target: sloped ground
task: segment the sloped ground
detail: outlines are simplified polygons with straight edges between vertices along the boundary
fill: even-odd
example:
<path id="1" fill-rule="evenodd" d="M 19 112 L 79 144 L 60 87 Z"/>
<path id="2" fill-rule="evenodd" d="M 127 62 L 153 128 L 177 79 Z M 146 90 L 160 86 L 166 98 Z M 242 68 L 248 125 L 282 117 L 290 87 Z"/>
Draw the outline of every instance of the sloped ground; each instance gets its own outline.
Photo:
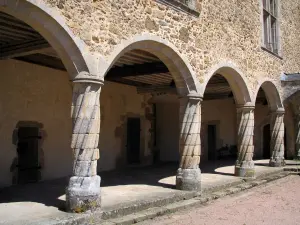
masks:
<path id="1" fill-rule="evenodd" d="M 207 205 L 192 209 L 182 211 L 177 213 L 156 218 L 152 220 L 139 223 L 139 225 L 190 225 L 244 225 L 256 225 L 260 224 L 267 225 L 281 225 L 285 224 L 292 225 L 300 224 L 300 175 L 291 175 L 267 184 L 250 189 L 234 196 L 228 196 L 212 202 Z"/>

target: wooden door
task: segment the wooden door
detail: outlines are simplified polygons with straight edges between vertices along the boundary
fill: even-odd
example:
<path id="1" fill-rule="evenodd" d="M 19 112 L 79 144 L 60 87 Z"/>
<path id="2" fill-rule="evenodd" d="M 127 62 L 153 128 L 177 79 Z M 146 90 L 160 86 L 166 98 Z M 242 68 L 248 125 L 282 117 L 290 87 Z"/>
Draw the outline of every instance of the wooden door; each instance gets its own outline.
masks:
<path id="1" fill-rule="evenodd" d="M 127 123 L 127 160 L 129 164 L 139 163 L 140 161 L 140 118 L 128 118 Z"/>
<path id="2" fill-rule="evenodd" d="M 18 144 L 17 148 L 18 156 L 18 183 L 26 183 L 37 182 L 39 179 L 39 157 L 38 155 L 39 129 L 35 127 L 21 127 L 18 131 Z"/>

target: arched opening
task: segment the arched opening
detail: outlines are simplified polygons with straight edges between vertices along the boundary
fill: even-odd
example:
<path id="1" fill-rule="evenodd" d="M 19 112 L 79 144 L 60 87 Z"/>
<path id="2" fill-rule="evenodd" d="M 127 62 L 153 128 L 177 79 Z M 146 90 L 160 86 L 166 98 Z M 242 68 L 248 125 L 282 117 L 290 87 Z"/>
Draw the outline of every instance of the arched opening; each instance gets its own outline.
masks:
<path id="1" fill-rule="evenodd" d="M 24 40 L 29 37 L 28 42 L 22 42 L 16 45 L 13 52 L 9 51 L 10 49 L 2 47 L 2 54 L 1 58 L 11 56 L 11 53 L 24 56 L 24 52 L 33 54 L 43 48 L 52 47 L 48 55 L 56 57 L 59 56 L 60 62 L 56 67 L 62 68 L 61 62 L 67 71 L 71 80 L 75 78 L 80 72 L 87 72 L 95 75 L 98 74 L 98 69 L 99 59 L 93 58 L 91 54 L 86 51 L 86 47 L 84 42 L 74 36 L 65 23 L 64 19 L 53 9 L 41 1 L 23 0 L 16 0 L 6 1 L 0 0 L 0 10 L 2 14 L 2 19 L 5 24 L 1 34 L 1 37 L 4 41 L 8 34 L 12 40 L 11 33 L 15 34 L 13 38 L 16 42 L 20 38 Z M 17 24 L 10 20 L 11 18 L 4 15 L 9 15 L 23 22 L 22 23 Z M 37 33 L 32 33 L 32 30 L 22 24 L 30 26 Z M 44 64 L 51 60 L 51 65 L 57 62 L 52 62 L 51 59 L 44 60 Z M 39 56 L 34 55 L 32 60 L 36 61 Z M 39 38 L 38 34 L 43 37 L 44 38 Z M 16 29 L 19 32 L 15 32 Z"/>
<path id="2" fill-rule="evenodd" d="M 15 184 L 20 186 L 5 189 L 0 196 L 1 203 L 28 202 L 29 206 L 23 203 L 25 208 L 30 208 L 30 202 L 40 203 L 41 210 L 47 210 L 48 206 L 52 206 L 65 209 L 64 195 L 67 184 L 67 177 L 72 174 L 73 160 L 71 147 L 72 121 L 70 115 L 72 100 L 72 80 L 84 73 L 99 77 L 98 68 L 99 60 L 88 53 L 83 42 L 79 41 L 67 28 L 62 18 L 41 1 L 11 0 L 13 1 L 0 1 L 0 21 L 1 25 L 0 34 L 0 67 L 2 72 L 0 78 L 0 140 L 1 144 L 0 188 L 10 186 Z M 29 217 L 34 216 L 40 219 L 36 212 L 28 210 Z M 50 180 L 33 185 L 22 185 L 29 183 L 36 183 L 41 180 Z M 52 186 L 52 191 L 48 188 Z"/>
<path id="3" fill-rule="evenodd" d="M 222 67 L 214 71 L 206 82 L 206 83 L 202 105 L 202 115 L 201 136 L 202 150 L 201 161 L 213 161 L 215 166 L 216 167 L 234 165 L 234 163 L 237 158 L 238 151 L 237 140 L 237 108 L 249 102 L 251 102 L 249 93 L 245 82 L 239 73 L 235 69 L 228 67 Z M 205 168 L 200 167 L 205 173 Z"/>
<path id="4" fill-rule="evenodd" d="M 0 17 L 1 24 L 0 37 L 0 46 L 1 50 L 0 57 L 0 67 L 2 72 L 0 78 L 0 114 L 1 162 L 1 187 L 22 183 L 29 183 L 33 181 L 46 180 L 67 176 L 71 174 L 72 166 L 72 156 L 70 146 L 70 137 L 72 124 L 70 116 L 70 112 L 72 97 L 72 90 L 69 79 L 70 75 L 66 70 L 64 63 L 73 59 L 63 60 L 58 53 L 44 37 L 41 33 L 20 19 L 4 12 L 1 6 Z M 37 129 L 31 124 L 42 124 Z M 13 12 L 18 15 L 18 8 Z M 10 11 L 9 8 L 4 7 L 5 11 Z M 26 14 L 25 9 L 22 13 Z"/>
<path id="5" fill-rule="evenodd" d="M 175 176 L 180 158 L 179 151 L 179 97 L 184 97 L 190 93 L 197 93 L 198 89 L 197 82 L 188 65 L 178 54 L 174 47 L 152 36 L 142 37 L 129 41 L 113 53 L 104 80 L 104 85 L 101 92 L 101 126 L 99 146 L 101 146 L 101 156 L 98 167 L 102 178 L 107 170 L 130 168 L 132 174 L 135 174 L 134 185 L 138 182 L 154 186 L 175 186 Z M 152 176 L 150 171 L 147 177 L 138 175 L 144 170 L 136 170 L 136 166 L 140 167 L 149 166 L 152 172 L 159 167 L 159 175 Z"/>
<path id="6" fill-rule="evenodd" d="M 255 120 L 254 137 L 254 159 L 260 159 L 269 160 L 272 155 L 271 142 L 272 114 L 282 107 L 282 105 L 279 94 L 275 86 L 272 82 L 267 81 L 262 84 L 257 93 L 255 101 L 255 107 L 254 116 Z M 285 150 L 284 154 L 286 157 L 287 153 L 286 148 L 287 144 L 286 139 L 286 129 L 284 129 L 284 146 Z"/>

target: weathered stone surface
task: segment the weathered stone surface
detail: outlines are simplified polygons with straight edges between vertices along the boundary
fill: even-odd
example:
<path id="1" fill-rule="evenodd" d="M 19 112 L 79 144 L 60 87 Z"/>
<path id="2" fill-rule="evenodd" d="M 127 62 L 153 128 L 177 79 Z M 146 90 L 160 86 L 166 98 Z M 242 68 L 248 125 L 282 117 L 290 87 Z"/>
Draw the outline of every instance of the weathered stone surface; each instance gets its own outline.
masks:
<path id="1" fill-rule="evenodd" d="M 183 169 L 179 168 L 177 172 L 176 179 L 176 188 L 180 190 L 199 191 L 201 190 L 201 173 L 200 168 L 190 169 Z"/>
<path id="2" fill-rule="evenodd" d="M 238 131 L 238 156 L 235 167 L 235 174 L 236 176 L 245 177 L 253 177 L 255 176 L 255 172 L 253 158 L 253 154 L 254 148 L 253 144 L 254 126 L 254 106 L 244 106 L 237 109 Z"/>
<path id="3" fill-rule="evenodd" d="M 295 119 L 296 133 L 296 156 L 300 161 L 300 114 L 298 115 L 297 115 Z"/>
<path id="4" fill-rule="evenodd" d="M 271 140 L 270 145 L 272 153 L 269 165 L 275 167 L 280 167 L 285 165 L 284 156 L 284 124 L 283 120 L 284 114 L 284 109 L 280 109 L 272 113 L 271 124 Z"/>
<path id="5" fill-rule="evenodd" d="M 122 1 L 112 2 L 107 0 L 101 1 L 66 1 L 44 0 L 57 9 L 66 19 L 67 23 L 75 35 L 86 42 L 91 51 L 96 51 L 105 57 L 109 57 L 115 48 L 115 44 L 125 39 L 130 39 L 135 35 L 149 32 L 171 42 L 191 63 L 194 56 L 198 59 L 197 63 L 192 65 L 199 79 L 205 79 L 210 69 L 221 62 L 232 62 L 243 71 L 252 92 L 254 92 L 262 79 L 273 79 L 280 90 L 279 77 L 282 72 L 292 73 L 300 71 L 299 54 L 300 48 L 298 44 L 300 35 L 299 14 L 299 2 L 291 0 L 285 1 L 280 7 L 281 20 L 280 29 L 281 33 L 280 37 L 282 60 L 268 53 L 261 49 L 262 35 L 262 25 L 261 21 L 262 9 L 259 1 L 251 1 L 243 3 L 228 1 L 221 4 L 216 0 L 206 2 L 202 1 L 190 1 L 186 3 L 200 11 L 200 17 L 196 18 L 184 12 L 179 12 L 158 2 L 148 0 L 142 1 Z M 182 27 L 189 29 L 189 45 L 198 47 L 194 50 L 183 47 L 187 37 L 179 34 Z M 98 34 L 99 42 L 92 42 L 89 32 Z M 156 21 L 164 17 L 164 23 Z M 121 31 L 122 35 L 116 35 L 117 31 Z"/>
<path id="6" fill-rule="evenodd" d="M 145 21 L 145 26 L 148 30 L 152 31 L 150 30 L 158 31 L 159 29 L 159 25 L 153 20 L 148 16 Z"/>
<path id="7" fill-rule="evenodd" d="M 100 185 L 101 179 L 99 176 L 87 177 L 80 177 L 74 176 L 70 178 L 69 184 L 66 190 L 66 196 L 67 210 L 70 212 L 82 213 L 92 211 L 94 211 L 101 206 L 101 198 Z"/>
<path id="8" fill-rule="evenodd" d="M 98 83 L 92 80 L 89 80 L 88 77 L 82 77 L 75 81 L 73 89 L 72 109 L 73 131 L 71 147 L 73 148 L 74 156 L 73 175 L 70 179 L 66 195 L 67 210 L 71 212 L 75 212 L 79 213 L 96 210 L 97 208 L 101 206 L 100 178 L 97 174 L 97 159 L 99 159 L 99 151 L 98 146 L 100 127 L 100 111 L 99 100 L 101 87 L 101 83 Z"/>

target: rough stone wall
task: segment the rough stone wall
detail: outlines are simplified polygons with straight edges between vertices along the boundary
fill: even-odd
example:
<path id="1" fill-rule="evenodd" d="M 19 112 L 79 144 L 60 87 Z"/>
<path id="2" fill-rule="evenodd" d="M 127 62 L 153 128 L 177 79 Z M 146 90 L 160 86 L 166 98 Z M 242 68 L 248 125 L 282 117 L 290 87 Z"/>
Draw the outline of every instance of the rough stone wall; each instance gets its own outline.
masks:
<path id="1" fill-rule="evenodd" d="M 261 49 L 262 39 L 261 9 L 259 0 L 241 1 L 228 0 L 221 3 L 217 0 L 205 0 L 201 2 L 200 18 L 194 17 L 183 12 L 176 11 L 172 8 L 152 0 L 111 1 L 107 0 L 65 1 L 59 0 L 45 0 L 53 7 L 57 7 L 66 19 L 69 26 L 73 32 L 86 42 L 92 52 L 98 52 L 107 58 L 121 41 L 145 32 L 153 34 L 163 38 L 174 44 L 181 54 L 186 56 L 194 69 L 201 83 L 209 69 L 220 62 L 232 62 L 243 71 L 246 77 L 249 89 L 253 92 L 257 87 L 257 80 L 267 78 L 274 79 L 279 85 L 279 77 L 283 70 L 282 63 L 287 61 L 286 71 L 296 70 L 298 66 L 295 57 L 298 53 L 292 48 L 299 31 L 295 31 L 299 25 L 296 25 L 299 14 L 296 10 L 299 8 L 300 2 L 291 0 L 282 3 L 282 22 L 281 27 L 283 35 L 291 37 L 281 39 L 285 60 L 283 61 Z"/>
<path id="2" fill-rule="evenodd" d="M 31 121 L 43 124 L 43 142 L 41 147 L 44 153 L 44 164 L 41 171 L 42 179 L 52 179 L 69 175 L 71 174 L 72 166 L 72 151 L 70 147 L 72 128 L 72 123 L 70 115 L 72 92 L 71 86 L 67 73 L 31 64 L 13 60 L 0 60 L 1 75 L 0 78 L 0 151 L 0 187 L 11 185 L 13 173 L 9 171 L 13 161 L 17 154 L 13 133 L 19 121 Z"/>
<path id="3" fill-rule="evenodd" d="M 283 3 L 281 11 L 282 15 L 282 23 L 281 27 L 282 33 L 282 52 L 284 63 L 284 73 L 295 73 L 300 72 L 300 1 L 294 0 L 282 0 Z"/>

